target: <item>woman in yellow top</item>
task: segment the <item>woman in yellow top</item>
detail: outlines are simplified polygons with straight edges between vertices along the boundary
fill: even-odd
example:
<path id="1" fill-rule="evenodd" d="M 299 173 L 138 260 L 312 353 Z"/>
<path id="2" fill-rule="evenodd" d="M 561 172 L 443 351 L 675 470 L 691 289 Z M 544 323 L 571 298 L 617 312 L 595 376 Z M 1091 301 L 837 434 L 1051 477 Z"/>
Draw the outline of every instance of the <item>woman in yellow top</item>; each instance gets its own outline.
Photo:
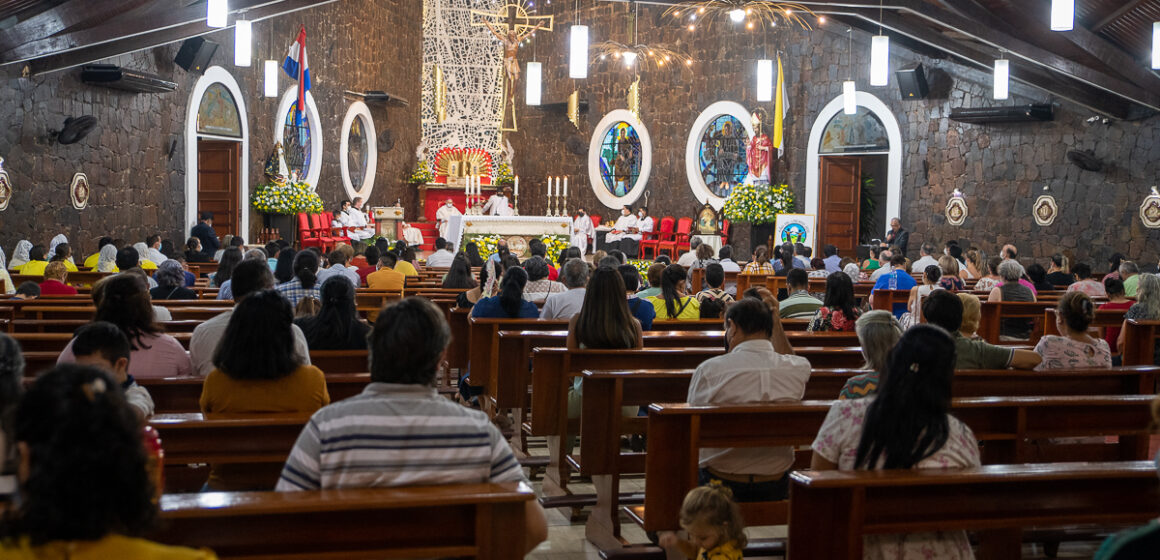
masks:
<path id="1" fill-rule="evenodd" d="M 57 367 L 38 378 L 16 409 L 14 431 L 20 457 L 21 499 L 19 509 L 7 520 L 0 544 L 0 557 L 9 560 L 100 560 L 116 558 L 170 560 L 211 560 L 217 557 L 210 551 L 162 545 L 137 537 L 152 530 L 160 514 L 153 500 L 156 491 L 149 475 L 141 428 L 113 378 L 97 368 L 69 364 Z"/>
<path id="2" fill-rule="evenodd" d="M 98 251 L 84 260 L 83 267 L 88 270 L 96 270 L 100 256 L 101 250 L 107 245 L 112 245 L 114 241 L 111 237 L 105 236 L 98 239 Z"/>
<path id="3" fill-rule="evenodd" d="M 16 269 L 18 273 L 25 275 L 43 276 L 44 270 L 47 266 L 48 262 L 46 259 L 46 249 L 41 245 L 37 245 L 28 250 L 28 261 Z"/>
<path id="4" fill-rule="evenodd" d="M 678 264 L 672 264 L 667 266 L 662 274 L 661 287 L 661 295 L 649 298 L 653 305 L 656 313 L 656 321 L 671 320 L 700 320 L 700 305 L 696 299 L 687 295 L 686 290 L 686 273 L 684 267 Z"/>
<path id="5" fill-rule="evenodd" d="M 237 304 L 213 358 L 214 370 L 206 377 L 200 399 L 200 408 L 207 417 L 227 415 L 276 413 L 309 415 L 331 402 L 323 372 L 315 367 L 303 364 L 303 358 L 296 353 L 292 310 L 288 301 L 275 290 L 265 290 L 248 296 Z M 208 487 L 214 490 L 260 489 L 248 482 L 246 465 L 212 466 Z"/>

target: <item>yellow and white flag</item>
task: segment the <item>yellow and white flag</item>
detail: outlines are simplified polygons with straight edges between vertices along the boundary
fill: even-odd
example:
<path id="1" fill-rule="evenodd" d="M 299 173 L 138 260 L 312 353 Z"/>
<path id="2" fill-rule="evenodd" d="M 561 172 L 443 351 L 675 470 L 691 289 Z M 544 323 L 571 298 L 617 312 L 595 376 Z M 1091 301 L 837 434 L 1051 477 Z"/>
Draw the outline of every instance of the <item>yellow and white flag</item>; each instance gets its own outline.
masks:
<path id="1" fill-rule="evenodd" d="M 773 128 L 773 136 L 772 140 L 773 146 L 777 148 L 779 160 L 783 155 L 785 147 L 784 136 L 784 119 L 789 114 L 788 100 L 784 78 L 782 63 L 778 54 L 777 65 L 777 74 L 775 90 L 775 104 Z"/>

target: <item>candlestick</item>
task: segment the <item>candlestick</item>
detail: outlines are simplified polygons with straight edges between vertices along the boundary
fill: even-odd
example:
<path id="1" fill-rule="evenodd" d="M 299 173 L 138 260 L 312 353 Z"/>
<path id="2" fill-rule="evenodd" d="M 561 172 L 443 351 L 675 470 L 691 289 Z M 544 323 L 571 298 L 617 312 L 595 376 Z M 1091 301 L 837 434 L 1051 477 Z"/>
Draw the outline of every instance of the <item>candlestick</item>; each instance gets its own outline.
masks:
<path id="1" fill-rule="evenodd" d="M 567 198 L 568 194 L 568 178 L 566 175 L 563 180 L 563 195 L 565 199 Z"/>

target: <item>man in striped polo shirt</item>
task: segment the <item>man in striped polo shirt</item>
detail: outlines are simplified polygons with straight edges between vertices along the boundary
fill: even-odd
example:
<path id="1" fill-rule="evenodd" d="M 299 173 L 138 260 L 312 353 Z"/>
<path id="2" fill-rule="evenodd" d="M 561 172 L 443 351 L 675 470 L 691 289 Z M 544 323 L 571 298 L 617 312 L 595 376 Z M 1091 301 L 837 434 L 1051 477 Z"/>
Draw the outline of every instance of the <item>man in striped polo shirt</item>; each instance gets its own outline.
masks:
<path id="1" fill-rule="evenodd" d="M 824 303 L 808 293 L 808 274 L 804 269 L 794 268 L 788 272 L 786 279 L 788 297 L 780 303 L 779 310 L 780 319 L 812 319 L 817 311 Z"/>
<path id="2" fill-rule="evenodd" d="M 381 310 L 369 340 L 372 381 L 361 394 L 335 403 L 316 412 L 304 428 L 286 462 L 275 490 L 284 491 L 344 488 L 498 482 L 518 482 L 529 483 L 506 441 L 484 413 L 464 407 L 438 395 L 435 389 L 436 374 L 451 338 L 449 327 L 441 311 L 427 299 L 412 296 Z M 536 500 L 528 501 L 527 551 L 547 538 L 546 516 Z"/>

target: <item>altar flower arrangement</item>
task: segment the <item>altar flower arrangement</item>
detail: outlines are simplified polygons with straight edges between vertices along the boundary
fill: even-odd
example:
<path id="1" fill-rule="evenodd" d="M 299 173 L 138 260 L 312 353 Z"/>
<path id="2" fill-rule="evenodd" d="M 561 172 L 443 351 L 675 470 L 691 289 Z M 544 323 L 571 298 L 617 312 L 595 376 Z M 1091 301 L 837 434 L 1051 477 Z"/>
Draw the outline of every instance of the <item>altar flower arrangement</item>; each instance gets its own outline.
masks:
<path id="1" fill-rule="evenodd" d="M 497 234 L 468 234 L 463 236 L 463 245 L 469 242 L 476 243 L 481 258 L 486 259 L 498 251 L 498 242 L 505 237 Z M 551 264 L 557 263 L 560 253 L 570 246 L 570 237 L 562 236 L 545 236 L 540 238 L 547 248 L 547 258 Z M 527 254 L 522 258 L 527 258 Z"/>
<path id="2" fill-rule="evenodd" d="M 631 259 L 626 262 L 635 267 L 639 273 L 641 278 L 641 288 L 649 287 L 647 277 L 648 268 L 656 261 L 646 260 L 631 260 Z"/>
<path id="3" fill-rule="evenodd" d="M 724 217 L 734 222 L 743 222 L 753 224 L 774 223 L 778 214 L 795 212 L 794 195 L 788 184 L 782 184 L 778 185 L 764 185 L 742 184 L 735 186 L 725 201 L 722 211 Z"/>
<path id="4" fill-rule="evenodd" d="M 320 197 L 310 189 L 310 185 L 304 182 L 282 182 L 270 181 L 257 187 L 250 197 L 251 206 L 260 213 L 269 214 L 291 215 L 305 212 L 315 214 L 323 212 L 323 203 Z"/>
<path id="5" fill-rule="evenodd" d="M 434 179 L 434 175 L 429 164 L 426 160 L 419 160 L 415 169 L 408 180 L 408 182 L 416 184 L 424 184 L 432 182 Z"/>
<path id="6" fill-rule="evenodd" d="M 497 167 L 494 178 L 495 183 L 500 186 L 509 186 L 514 184 L 514 175 L 510 165 L 505 162 L 500 162 Z"/>
<path id="7" fill-rule="evenodd" d="M 559 255 L 565 250 L 571 246 L 570 238 L 566 236 L 545 236 L 540 239 L 545 243 L 547 254 L 547 258 L 550 263 L 554 265 L 558 263 Z"/>

